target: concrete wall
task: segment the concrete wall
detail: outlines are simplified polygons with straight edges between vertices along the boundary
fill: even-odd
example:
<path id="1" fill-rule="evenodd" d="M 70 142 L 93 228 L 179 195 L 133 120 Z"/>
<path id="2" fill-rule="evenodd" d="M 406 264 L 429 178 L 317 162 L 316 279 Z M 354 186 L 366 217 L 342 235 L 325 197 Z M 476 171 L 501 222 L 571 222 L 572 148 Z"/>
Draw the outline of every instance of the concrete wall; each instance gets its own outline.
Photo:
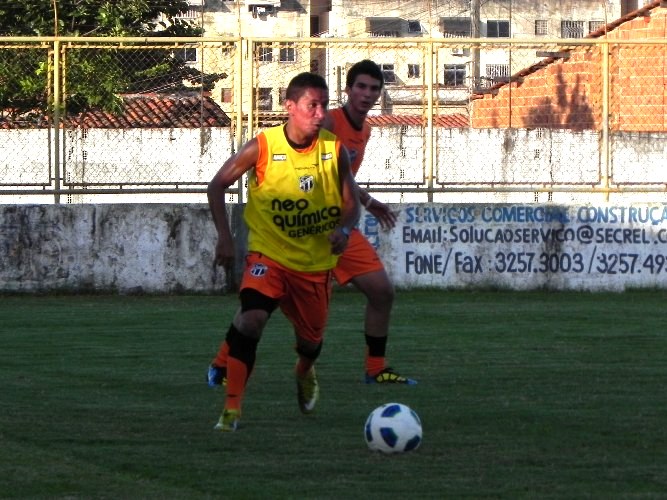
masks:
<path id="1" fill-rule="evenodd" d="M 374 218 L 364 213 L 359 227 L 376 248 L 397 287 L 547 289 L 600 291 L 633 288 L 667 288 L 667 204 L 604 205 L 508 204 L 394 204 L 399 217 L 396 229 L 383 232 Z M 216 235 L 207 205 L 121 204 L 117 205 L 0 205 L 0 292 L 26 292 L 211 293 L 234 289 L 239 270 L 229 276 L 212 265 Z M 241 206 L 231 206 L 232 230 L 236 236 L 237 255 L 242 257 L 246 231 L 240 222 Z"/>
<path id="2" fill-rule="evenodd" d="M 0 205 L 0 226 L 3 237 L 0 247 L 0 288 L 5 291 L 35 292 L 60 291 L 170 292 L 185 291 L 199 292 L 221 290 L 224 285 L 224 272 L 212 266 L 215 241 L 215 232 L 207 205 L 120 204 L 116 205 Z"/>

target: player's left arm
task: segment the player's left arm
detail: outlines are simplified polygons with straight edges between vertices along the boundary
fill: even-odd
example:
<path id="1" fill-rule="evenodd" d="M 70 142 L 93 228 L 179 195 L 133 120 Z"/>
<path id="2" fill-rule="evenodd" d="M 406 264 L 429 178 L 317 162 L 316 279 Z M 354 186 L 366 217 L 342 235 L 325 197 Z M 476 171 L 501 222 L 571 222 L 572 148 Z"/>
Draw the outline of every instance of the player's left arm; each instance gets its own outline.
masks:
<path id="1" fill-rule="evenodd" d="M 390 229 L 396 226 L 397 216 L 395 212 L 393 212 L 389 206 L 374 198 L 365 190 L 359 187 L 359 195 L 362 203 L 367 211 L 371 213 L 379 221 L 382 228 L 385 229 Z"/>
<path id="2" fill-rule="evenodd" d="M 349 156 L 347 149 L 341 143 L 340 148 L 338 162 L 338 170 L 342 199 L 342 211 L 340 225 L 328 236 L 332 246 L 332 252 L 335 254 L 341 254 L 347 246 L 350 232 L 358 223 L 360 215 L 360 206 L 358 187 L 351 172 Z"/>

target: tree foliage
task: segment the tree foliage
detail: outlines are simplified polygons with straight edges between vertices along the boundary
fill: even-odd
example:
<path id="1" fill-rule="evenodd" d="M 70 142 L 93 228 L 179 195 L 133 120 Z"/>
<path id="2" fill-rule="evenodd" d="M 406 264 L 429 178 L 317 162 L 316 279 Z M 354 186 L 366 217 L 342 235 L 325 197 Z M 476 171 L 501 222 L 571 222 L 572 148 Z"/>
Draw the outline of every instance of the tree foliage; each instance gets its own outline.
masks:
<path id="1" fill-rule="evenodd" d="M 0 2 L 0 36 L 162 37 L 195 37 L 201 35 L 201 28 L 177 16 L 191 8 L 185 0 L 23 0 L 15 2 Z M 85 109 L 98 108 L 110 111 L 120 111 L 121 101 L 119 94 L 137 92 L 173 92 L 185 89 L 209 88 L 224 75 L 205 75 L 184 63 L 183 49 L 175 49 L 171 46 L 135 49 L 111 45 L 107 48 L 65 48 L 62 71 L 66 76 L 62 81 L 67 112 L 78 112 Z M 27 111 L 46 110 L 52 101 L 49 86 L 49 64 L 53 63 L 47 46 L 27 45 L 22 49 L 0 47 L 0 106 L 5 114 L 23 114 Z"/>

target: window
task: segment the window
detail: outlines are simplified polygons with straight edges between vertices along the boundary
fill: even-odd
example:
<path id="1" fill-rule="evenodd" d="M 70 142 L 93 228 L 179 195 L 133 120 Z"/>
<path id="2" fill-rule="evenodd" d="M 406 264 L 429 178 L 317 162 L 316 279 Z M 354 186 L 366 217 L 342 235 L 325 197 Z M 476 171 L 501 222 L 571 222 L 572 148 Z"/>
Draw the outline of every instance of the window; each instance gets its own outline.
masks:
<path id="1" fill-rule="evenodd" d="M 257 98 L 258 99 L 257 106 L 257 110 L 268 110 L 268 111 L 272 110 L 272 101 L 271 88 L 259 88 Z"/>
<path id="2" fill-rule="evenodd" d="M 548 20 L 535 20 L 535 34 L 536 36 L 543 35 L 548 35 L 548 24 L 549 24 Z"/>
<path id="3" fill-rule="evenodd" d="M 272 48 L 273 47 L 270 46 L 266 47 L 259 47 L 258 52 L 258 60 L 264 62 L 269 62 L 273 60 L 273 55 Z"/>
<path id="4" fill-rule="evenodd" d="M 466 68 L 465 64 L 448 64 L 444 66 L 444 84 L 448 86 L 453 86 L 457 87 L 465 85 L 466 73 Z"/>
<path id="5" fill-rule="evenodd" d="M 231 55 L 234 49 L 234 47 L 233 43 L 223 43 L 221 47 L 221 55 L 223 56 L 227 56 Z"/>
<path id="6" fill-rule="evenodd" d="M 283 104 L 286 100 L 286 92 L 287 88 L 285 87 L 280 87 L 279 92 L 279 104 Z"/>
<path id="7" fill-rule="evenodd" d="M 604 21 L 595 20 L 593 21 L 589 21 L 588 26 L 589 24 L 589 30 L 588 28 L 589 33 L 591 33 L 600 29 L 604 27 L 605 24 Z"/>
<path id="8" fill-rule="evenodd" d="M 408 78 L 415 79 L 419 78 L 420 76 L 420 68 L 419 64 L 408 64 Z"/>
<path id="9" fill-rule="evenodd" d="M 296 50 L 293 42 L 288 42 L 290 43 L 281 44 L 279 59 L 280 62 L 296 62 Z"/>
<path id="10" fill-rule="evenodd" d="M 440 25 L 444 38 L 459 37 L 471 37 L 471 19 L 468 17 L 444 17 L 440 19 Z"/>
<path id="11" fill-rule="evenodd" d="M 396 83 L 396 76 L 394 70 L 394 64 L 379 64 L 383 74 L 385 83 Z"/>
<path id="12" fill-rule="evenodd" d="M 584 38 L 584 21 L 563 20 L 561 23 L 561 38 Z"/>
<path id="13" fill-rule="evenodd" d="M 408 20 L 408 33 L 414 34 L 423 32 L 422 31 L 421 24 L 419 20 Z"/>
<path id="14" fill-rule="evenodd" d="M 221 102 L 225 103 L 229 103 L 233 102 L 233 89 L 231 88 L 222 88 L 221 93 Z"/>
<path id="15" fill-rule="evenodd" d="M 271 14 L 275 14 L 275 9 L 273 5 L 266 5 L 268 4 L 259 5 L 251 4 L 249 6 L 249 10 L 252 14 L 252 17 L 255 19 L 259 18 L 262 19 Z"/>
<path id="16" fill-rule="evenodd" d="M 197 50 L 195 46 L 187 46 L 182 49 L 176 51 L 175 57 L 183 62 L 188 63 L 197 63 Z"/>
<path id="17" fill-rule="evenodd" d="M 638 9 L 639 8 L 638 4 L 638 0 L 621 0 L 621 16 L 623 16 L 630 12 L 631 12 Z"/>
<path id="18" fill-rule="evenodd" d="M 486 76 L 493 84 L 498 83 L 503 81 L 507 81 L 507 79 L 510 75 L 509 64 L 486 64 Z"/>
<path id="19" fill-rule="evenodd" d="M 487 20 L 487 37 L 494 38 L 506 37 L 510 37 L 510 25 L 509 21 L 503 20 Z"/>

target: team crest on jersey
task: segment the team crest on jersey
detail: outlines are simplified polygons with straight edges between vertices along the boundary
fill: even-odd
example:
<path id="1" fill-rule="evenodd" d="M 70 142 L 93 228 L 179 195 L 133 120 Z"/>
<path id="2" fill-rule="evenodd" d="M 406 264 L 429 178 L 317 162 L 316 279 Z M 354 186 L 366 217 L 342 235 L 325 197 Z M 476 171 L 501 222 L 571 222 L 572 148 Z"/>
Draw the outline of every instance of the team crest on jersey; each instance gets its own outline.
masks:
<path id="1" fill-rule="evenodd" d="M 331 160 L 333 157 L 333 153 L 329 152 L 325 153 L 322 153 L 321 158 L 321 160 Z"/>
<path id="2" fill-rule="evenodd" d="M 311 175 L 306 175 L 299 178 L 299 189 L 304 192 L 309 192 L 313 190 L 314 188 L 314 177 Z"/>
<path id="3" fill-rule="evenodd" d="M 275 161 L 286 161 L 287 159 L 287 155 L 285 154 L 273 154 L 272 156 L 272 160 Z"/>
<path id="4" fill-rule="evenodd" d="M 255 263 L 252 267 L 249 272 L 251 276 L 256 277 L 260 277 L 264 276 L 267 272 L 268 268 L 265 264 L 259 263 Z"/>

